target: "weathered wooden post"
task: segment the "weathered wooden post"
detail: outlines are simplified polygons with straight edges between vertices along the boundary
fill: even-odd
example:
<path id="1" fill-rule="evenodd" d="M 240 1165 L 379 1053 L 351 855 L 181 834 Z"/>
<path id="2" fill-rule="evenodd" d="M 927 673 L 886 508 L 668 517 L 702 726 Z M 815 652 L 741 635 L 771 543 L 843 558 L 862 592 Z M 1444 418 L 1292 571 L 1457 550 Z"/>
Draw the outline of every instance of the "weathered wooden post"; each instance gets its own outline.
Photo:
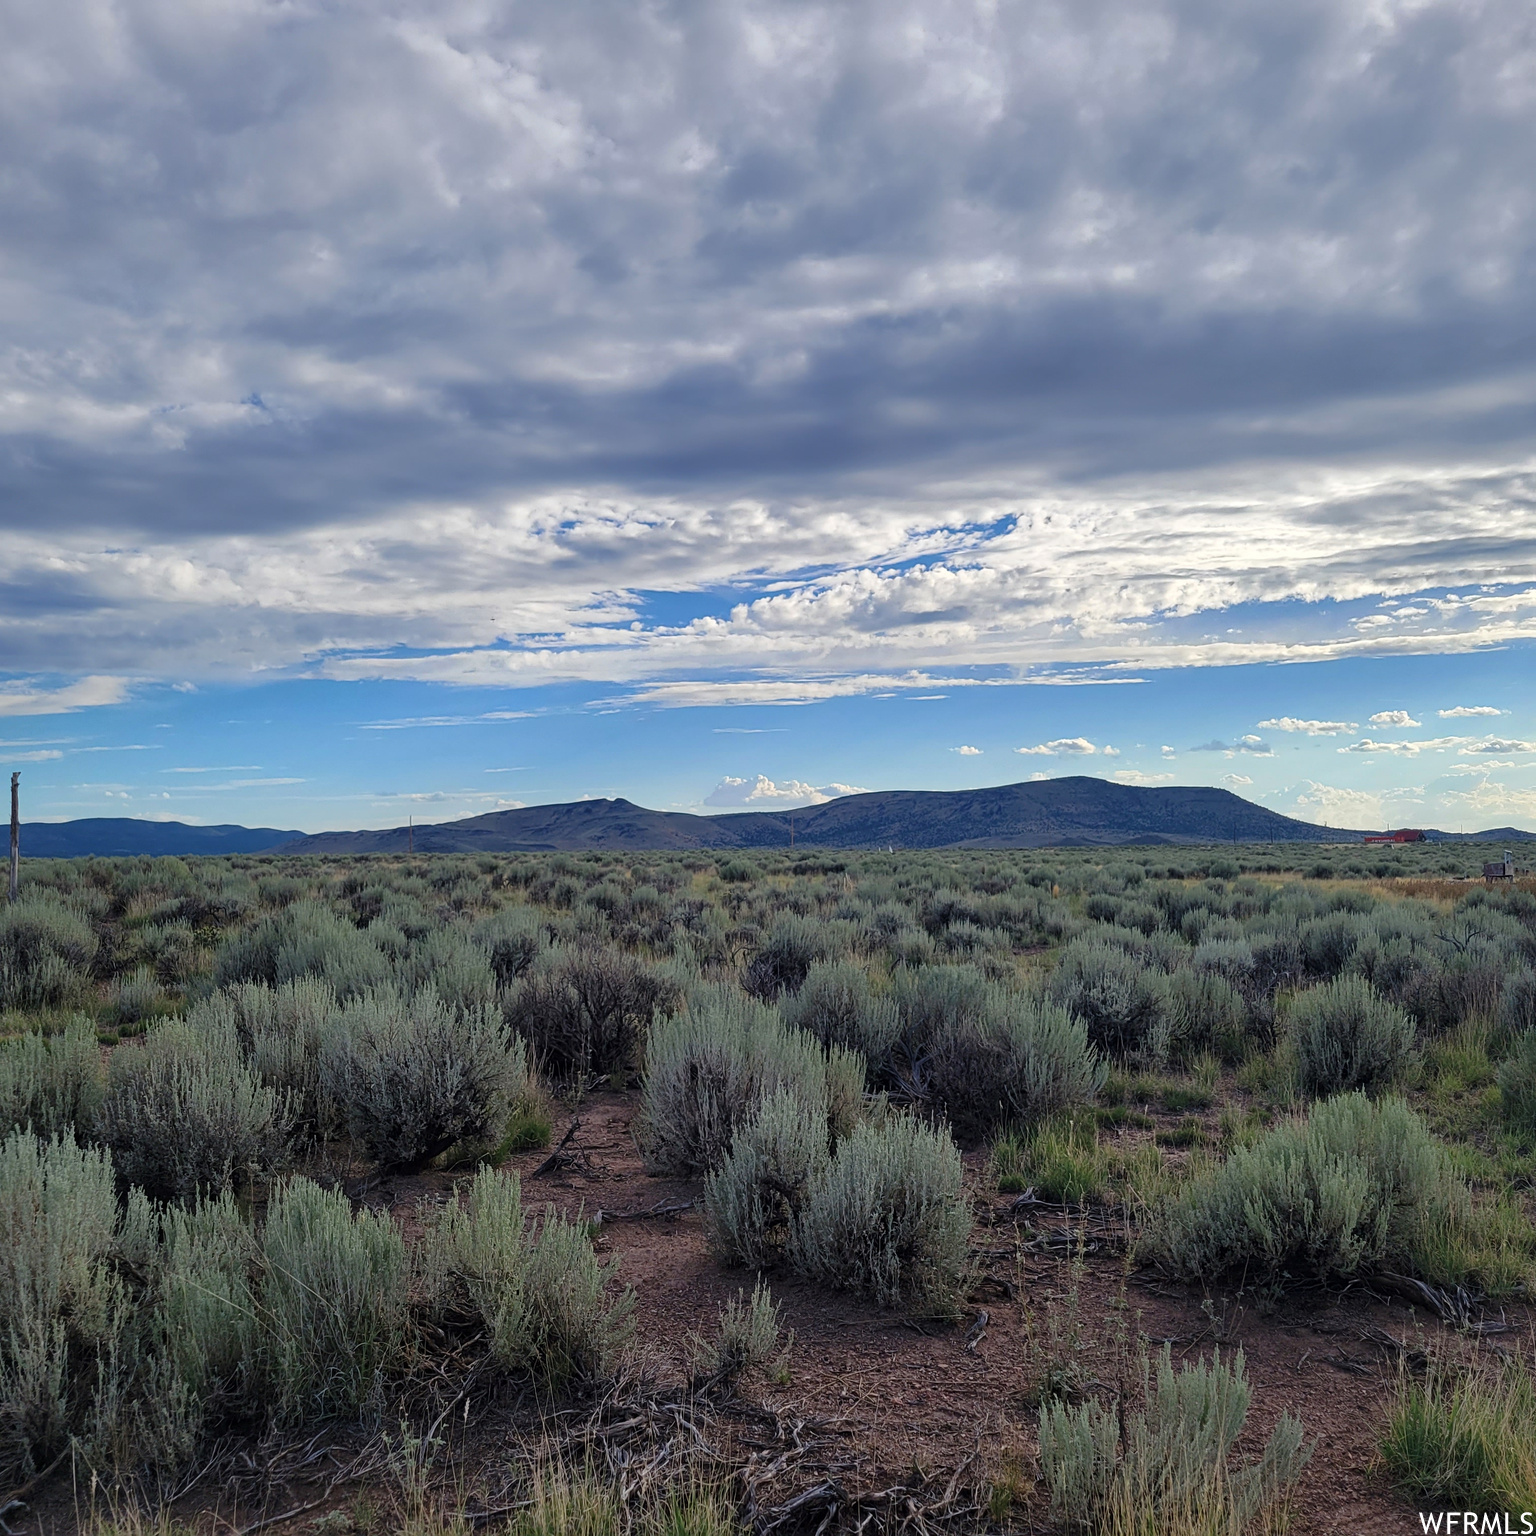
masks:
<path id="1" fill-rule="evenodd" d="M 8 899 L 12 902 L 17 901 L 19 893 L 19 772 L 12 772 L 11 780 L 10 849 Z"/>

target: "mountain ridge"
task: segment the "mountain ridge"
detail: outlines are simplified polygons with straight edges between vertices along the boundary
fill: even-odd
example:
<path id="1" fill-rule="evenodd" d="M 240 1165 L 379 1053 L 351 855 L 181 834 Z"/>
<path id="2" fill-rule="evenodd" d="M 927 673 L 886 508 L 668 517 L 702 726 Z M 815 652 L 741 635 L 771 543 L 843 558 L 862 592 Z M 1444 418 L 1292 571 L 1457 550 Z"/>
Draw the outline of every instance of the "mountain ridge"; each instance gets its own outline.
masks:
<path id="1" fill-rule="evenodd" d="M 651 810 L 622 798 L 585 800 L 519 808 L 417 826 L 306 834 L 293 830 L 103 818 L 22 825 L 22 852 L 29 857 L 258 853 L 345 854 L 419 852 L 651 851 L 783 847 L 809 848 L 867 848 L 1151 846 L 1224 842 L 1355 842 L 1366 834 L 1360 830 L 1322 827 L 1277 813 L 1223 789 L 1201 786 L 1129 786 L 1086 776 L 1068 777 L 957 791 L 875 790 L 789 811 L 741 811 L 709 815 Z M 1426 829 L 1431 841 L 1526 842 L 1536 834 L 1504 826 L 1466 834 Z"/>
<path id="2" fill-rule="evenodd" d="M 20 826 L 20 846 L 24 857 L 159 856 L 266 852 L 306 835 L 294 829 L 249 828 L 235 824 L 204 826 L 174 821 L 154 821 L 132 818 L 83 818 L 62 822 L 26 822 Z"/>
<path id="3" fill-rule="evenodd" d="M 315 834 L 285 846 L 281 851 L 322 853 L 403 852 L 409 845 L 421 852 L 491 852 L 785 847 L 792 841 L 802 847 L 991 847 L 1118 846 L 1227 842 L 1331 842 L 1361 839 L 1363 831 L 1322 827 L 1266 809 L 1223 789 L 1203 786 L 1139 788 L 1083 775 L 955 791 L 875 790 L 785 812 L 744 811 L 709 816 L 649 810 L 624 799 L 582 801 L 501 811 L 418 827 Z"/>

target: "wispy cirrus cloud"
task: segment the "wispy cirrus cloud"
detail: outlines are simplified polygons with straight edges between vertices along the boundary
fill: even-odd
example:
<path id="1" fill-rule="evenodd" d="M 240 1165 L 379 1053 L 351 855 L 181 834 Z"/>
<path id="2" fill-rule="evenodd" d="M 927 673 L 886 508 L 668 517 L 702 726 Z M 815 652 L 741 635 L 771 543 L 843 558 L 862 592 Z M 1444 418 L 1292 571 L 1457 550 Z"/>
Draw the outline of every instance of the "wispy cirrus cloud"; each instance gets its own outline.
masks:
<path id="1" fill-rule="evenodd" d="M 439 715 L 401 718 L 363 722 L 359 728 L 364 730 L 385 731 L 470 726 L 536 717 L 536 711 L 496 710 L 473 715 Z"/>
<path id="2" fill-rule="evenodd" d="M 0 681 L 0 717 L 38 716 L 71 713 L 79 710 L 119 704 L 129 696 L 130 682 L 122 677 L 90 675 L 56 688 L 48 688 L 22 680 Z"/>
<path id="3" fill-rule="evenodd" d="M 202 783 L 195 786 L 186 786 L 187 789 L 218 791 L 237 790 L 297 785 L 307 782 L 305 778 L 293 776 L 270 776 L 267 777 L 230 780 L 217 783 Z"/>
<path id="4" fill-rule="evenodd" d="M 1187 750 L 1201 753 L 1214 752 L 1222 753 L 1229 757 L 1239 754 L 1245 754 L 1264 757 L 1273 755 L 1273 747 L 1261 737 L 1251 734 L 1246 734 L 1237 737 L 1230 742 L 1217 738 L 1197 745 Z"/>
<path id="5" fill-rule="evenodd" d="M 398 791 L 375 794 L 372 798 L 373 805 L 386 808 L 421 805 L 455 808 L 472 813 L 525 808 L 524 802 L 492 793 L 462 790 Z"/>

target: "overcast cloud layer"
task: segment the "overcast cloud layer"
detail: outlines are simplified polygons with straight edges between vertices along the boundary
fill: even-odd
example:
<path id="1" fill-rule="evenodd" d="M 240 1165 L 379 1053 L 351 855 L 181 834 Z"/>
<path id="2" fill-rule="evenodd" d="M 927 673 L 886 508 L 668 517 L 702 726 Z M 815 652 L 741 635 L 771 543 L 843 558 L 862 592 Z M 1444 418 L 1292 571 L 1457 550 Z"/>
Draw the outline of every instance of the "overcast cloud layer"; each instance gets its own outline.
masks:
<path id="1" fill-rule="evenodd" d="M 610 682 L 656 704 L 770 702 L 930 685 L 935 668 L 994 679 L 1034 665 L 1115 670 L 1470 648 L 1536 637 L 1536 266 L 1536 15 L 1525 0 L 1354 0 L 772 5 L 156 3 L 12 4 L 0 64 L 0 502 L 9 538 L 0 591 L 0 713 L 22 713 L 81 674 L 104 703 L 135 677 L 204 679 L 266 670 L 525 687 L 568 679 Z"/>

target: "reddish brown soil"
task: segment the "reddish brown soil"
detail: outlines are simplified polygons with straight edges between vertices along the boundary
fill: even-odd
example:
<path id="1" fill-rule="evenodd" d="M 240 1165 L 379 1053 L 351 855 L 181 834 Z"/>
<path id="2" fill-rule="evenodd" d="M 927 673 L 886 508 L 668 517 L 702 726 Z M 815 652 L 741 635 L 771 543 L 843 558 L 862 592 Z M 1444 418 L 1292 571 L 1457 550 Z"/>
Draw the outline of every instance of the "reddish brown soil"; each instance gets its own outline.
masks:
<path id="1" fill-rule="evenodd" d="M 786 1326 L 796 1333 L 788 1387 L 759 1384 L 769 1397 L 791 1401 L 799 1412 L 846 1421 L 860 1465 L 848 1481 L 881 1487 L 917 1468 L 930 1474 L 952 1468 L 981 1442 L 984 1463 L 996 1470 L 1011 1455 L 1032 1467 L 1036 1437 L 1030 1331 L 1039 1336 L 1051 1311 L 1070 1326 L 1071 1267 L 1065 1258 L 1029 1253 L 1030 1234 L 1062 1230 L 1067 1218 L 1028 1214 L 985 1223 L 1011 1203 L 985 1188 L 982 1153 L 966 1156 L 967 1177 L 980 1218 L 973 1239 L 983 1270 L 967 1316 L 956 1325 L 920 1324 L 783 1275 L 770 1280 Z M 1413 1345 L 1446 1332 L 1433 1316 L 1358 1288 L 1336 1295 L 1314 1289 L 1291 1292 L 1269 1316 L 1214 1294 L 1206 1311 L 1201 1293 L 1129 1267 L 1121 1244 L 1111 1241 L 1085 1258 L 1075 1315 L 1082 1325 L 1088 1374 L 1109 1381 L 1133 1366 L 1137 1329 L 1154 1343 L 1169 1340 L 1175 1361 L 1216 1348 L 1242 1348 L 1255 1394 L 1241 1448 L 1254 1456 L 1283 1411 L 1299 1416 L 1317 1449 L 1304 1477 L 1293 1529 L 1313 1533 L 1403 1533 L 1420 1530 L 1413 1507 L 1395 1495 L 1374 1462 L 1388 1395 L 1398 1375 L 1397 1358 L 1361 1336 L 1368 1329 L 1382 1330 Z M 692 1200 L 693 1208 L 673 1218 L 604 1221 L 599 1248 L 621 1258 L 621 1277 L 638 1292 L 640 1335 L 671 1354 L 680 1372 L 687 1331 L 710 1329 L 720 1304 L 753 1282 L 752 1275 L 723 1268 L 706 1250 L 697 1183 L 646 1176 L 631 1133 L 635 1099 L 604 1093 L 584 1104 L 574 1145 L 585 1149 L 591 1168 L 526 1178 L 545 1153 L 517 1157 L 528 1204 L 547 1199 L 566 1212 L 634 1211 Z M 965 1346 L 979 1307 L 989 1312 L 988 1326 L 973 1353 Z M 1508 1319 L 1529 1336 L 1530 1309 L 1509 1308 Z"/>
<path id="2" fill-rule="evenodd" d="M 1089 1381 L 1124 1382 L 1134 1373 L 1138 1332 L 1156 1348 L 1167 1340 L 1175 1360 L 1242 1347 L 1255 1394 L 1241 1450 L 1253 1457 L 1282 1411 L 1298 1415 L 1317 1448 L 1302 1481 L 1292 1529 L 1300 1532 L 1402 1536 L 1420 1529 L 1414 1507 L 1395 1494 L 1374 1460 L 1389 1395 L 1398 1373 L 1397 1355 L 1363 1336 L 1373 1329 L 1415 1345 L 1452 1336 L 1430 1315 L 1356 1287 L 1342 1294 L 1294 1290 L 1271 1312 L 1174 1284 L 1128 1263 L 1112 1216 L 1095 1225 L 1037 1208 L 1019 1214 L 983 1180 L 982 1154 L 966 1156 L 967 1179 L 978 1218 L 973 1237 L 980 1277 L 959 1323 L 919 1322 L 784 1276 L 770 1277 L 785 1327 L 794 1331 L 788 1384 L 750 1379 L 741 1392 L 832 1427 L 842 1483 L 855 1490 L 924 1479 L 931 1488 L 974 1453 L 972 1480 L 981 1483 L 1013 1466 L 1025 1489 L 1033 1484 L 1039 1344 L 1054 1316 L 1064 1333 L 1081 1327 L 1083 1372 Z M 574 1163 L 534 1177 L 548 1150 L 515 1156 L 527 1206 L 551 1203 L 566 1214 L 603 1215 L 598 1250 L 620 1259 L 620 1278 L 638 1293 L 638 1332 L 660 1377 L 685 1378 L 688 1334 L 712 1331 L 720 1305 L 753 1282 L 753 1275 L 723 1268 L 707 1250 L 699 1206 L 700 1183 L 646 1175 L 632 1133 L 636 1096 L 604 1090 L 579 1107 Z M 417 1200 L 445 1195 L 455 1182 L 448 1174 L 353 1185 L 363 1202 L 411 1225 Z M 76 1529 L 78 1496 L 56 1481 L 26 1519 L 10 1518 L 15 1535 Z M 1012 1531 L 1051 1529 L 1037 1490 L 1026 1494 L 1007 1517 Z M 301 1476 L 265 1494 L 258 1508 L 272 1514 L 310 1498 Z M 1059 1237 L 1073 1221 L 1091 1239 L 1076 1281 Z M 1532 1310 L 1507 1308 L 1514 1330 L 1501 1343 L 1530 1339 Z M 243 1513 L 220 1503 L 224 1530 L 253 1520 L 249 1495 Z M 306 1532 L 317 1510 L 269 1529 Z M 966 1345 L 982 1308 L 989 1320 L 973 1350 Z M 340 1508 L 358 1489 L 345 1485 L 322 1508 Z M 634 1218 L 630 1213 L 687 1205 L 680 1214 Z M 557 1143 L 573 1117 L 567 1109 L 556 1120 Z M 196 1515 L 197 1496 L 181 1507 Z"/>

